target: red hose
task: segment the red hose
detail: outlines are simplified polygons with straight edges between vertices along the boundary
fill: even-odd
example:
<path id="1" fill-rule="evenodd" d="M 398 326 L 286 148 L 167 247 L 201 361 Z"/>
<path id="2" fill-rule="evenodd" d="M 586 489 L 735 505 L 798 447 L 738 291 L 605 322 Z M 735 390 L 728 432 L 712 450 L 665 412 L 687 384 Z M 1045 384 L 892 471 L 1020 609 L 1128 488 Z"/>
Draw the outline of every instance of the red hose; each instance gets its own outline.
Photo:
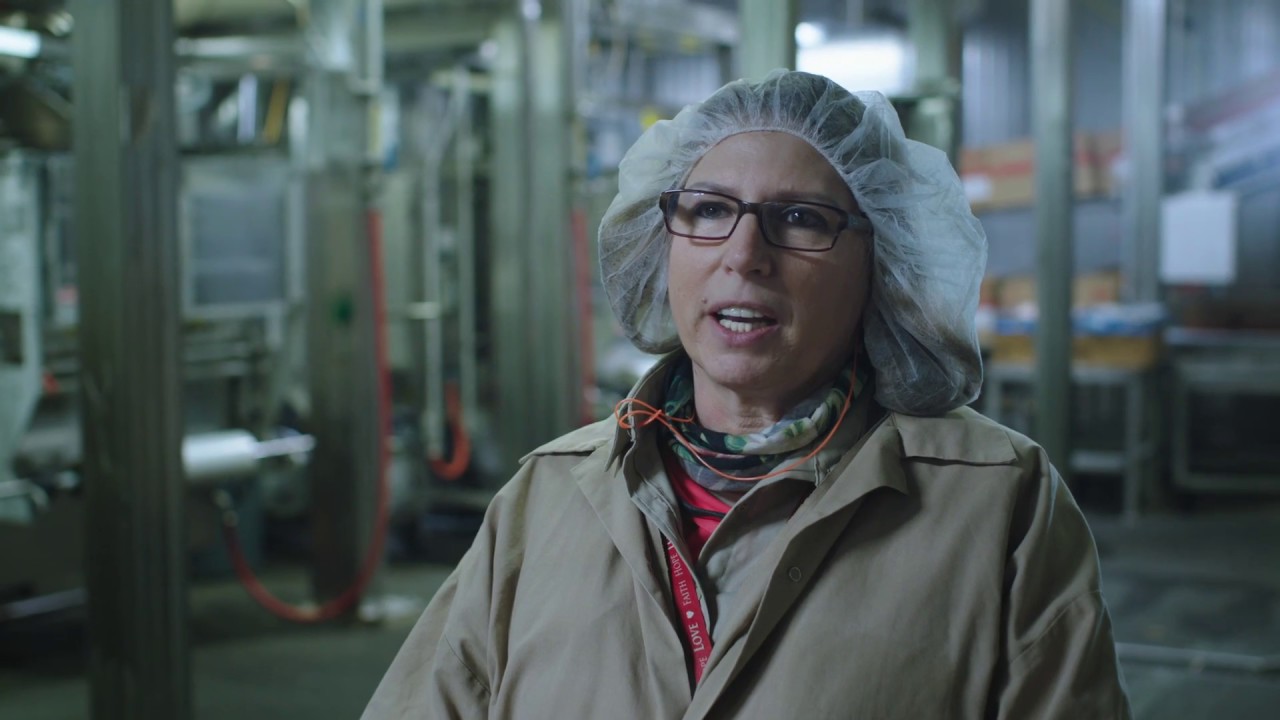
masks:
<path id="1" fill-rule="evenodd" d="M 447 417 L 452 433 L 452 456 L 447 460 L 440 458 L 429 458 L 429 464 L 433 472 L 445 480 L 451 482 L 460 479 L 469 467 L 471 452 L 470 439 L 465 427 L 460 393 L 456 383 L 449 383 L 445 389 Z"/>
<path id="2" fill-rule="evenodd" d="M 370 209 L 366 215 L 370 269 L 373 287 L 372 298 L 379 426 L 378 477 L 376 512 L 371 540 L 355 581 L 339 595 L 314 608 L 295 606 L 276 597 L 259 581 L 245 557 L 232 513 L 224 514 L 223 530 L 232 564 L 238 579 L 250 596 L 267 611 L 285 620 L 300 623 L 318 623 L 342 617 L 360 601 L 381 564 L 388 529 L 389 503 L 388 471 L 390 464 L 391 404 L 391 386 L 388 366 L 382 248 L 382 219 L 378 211 Z"/>

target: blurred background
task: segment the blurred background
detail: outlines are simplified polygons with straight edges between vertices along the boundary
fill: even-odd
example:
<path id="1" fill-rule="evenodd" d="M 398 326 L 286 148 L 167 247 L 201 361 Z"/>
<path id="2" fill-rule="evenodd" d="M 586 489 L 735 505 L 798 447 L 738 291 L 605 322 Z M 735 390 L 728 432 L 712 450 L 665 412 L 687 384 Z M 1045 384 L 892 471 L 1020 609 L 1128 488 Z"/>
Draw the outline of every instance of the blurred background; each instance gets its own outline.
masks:
<path id="1" fill-rule="evenodd" d="M 1095 531 L 1120 654 L 1137 718 L 1280 718 L 1280 80 L 1280 0 L 171 0 L 0 0 L 0 718 L 356 718 L 419 613 L 472 538 L 487 503 L 527 451 L 562 433 L 606 415 L 653 360 L 631 348 L 613 323 L 598 280 L 594 229 L 615 191 L 619 158 L 644 129 L 733 79 L 788 65 L 891 96 L 909 135 L 949 153 L 991 241 L 979 317 L 987 374 L 977 409 L 1042 441 L 1067 478 Z"/>

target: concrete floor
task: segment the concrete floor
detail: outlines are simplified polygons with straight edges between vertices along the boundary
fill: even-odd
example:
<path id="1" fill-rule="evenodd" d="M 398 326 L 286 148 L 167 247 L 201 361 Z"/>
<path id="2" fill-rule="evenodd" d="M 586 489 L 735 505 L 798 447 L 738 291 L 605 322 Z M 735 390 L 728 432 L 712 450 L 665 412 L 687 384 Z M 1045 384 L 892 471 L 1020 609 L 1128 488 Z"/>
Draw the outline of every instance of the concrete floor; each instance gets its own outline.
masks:
<path id="1" fill-rule="evenodd" d="M 1252 512 L 1210 517 L 1148 519 L 1131 528 L 1103 516 L 1092 521 L 1103 561 L 1105 587 L 1119 642 L 1259 655 L 1280 655 L 1280 512 Z M 417 614 L 415 610 L 380 625 L 304 628 L 277 621 L 257 609 L 232 582 L 199 583 L 192 591 L 194 698 L 197 720 L 299 717 L 315 720 L 356 719 Z M 1188 666 L 1126 661 L 1123 666 L 1138 720 L 1274 720 L 1280 717 L 1280 674 L 1260 675 Z M 70 720 L 87 717 L 87 690 L 83 675 L 83 638 L 75 623 L 66 623 L 0 636 L 0 718 L 20 720 Z M 426 600 L 448 572 L 444 566 L 392 567 L 381 582 L 386 593 Z M 302 597 L 304 585 L 300 571 L 286 569 L 269 572 L 268 583 L 284 596 Z"/>
<path id="2" fill-rule="evenodd" d="M 1225 653 L 1237 657 L 1280 657 L 1280 512 L 1266 511 L 1193 518 L 1149 518 L 1130 528 L 1111 520 L 1095 519 L 1092 523 L 1102 559 L 1104 590 L 1110 607 L 1135 717 L 1140 719 L 1195 720 L 1275 720 L 1280 717 L 1280 672 L 1265 674 L 1223 670 L 1198 662 L 1162 665 L 1125 659 L 1124 645 L 1135 644 Z"/>
<path id="3" fill-rule="evenodd" d="M 193 700 L 197 720 L 306 718 L 316 720 L 357 718 L 425 603 L 451 570 L 445 566 L 392 567 L 379 581 L 380 589 L 409 606 L 394 619 L 382 623 L 305 627 L 279 621 L 258 608 L 232 580 L 194 584 L 191 593 Z M 84 632 L 72 617 L 56 624 L 0 635 L 0 720 L 77 720 L 87 717 L 88 690 L 84 675 Z M 304 599 L 306 584 L 303 573 L 292 567 L 263 572 L 264 583 L 286 601 Z"/>

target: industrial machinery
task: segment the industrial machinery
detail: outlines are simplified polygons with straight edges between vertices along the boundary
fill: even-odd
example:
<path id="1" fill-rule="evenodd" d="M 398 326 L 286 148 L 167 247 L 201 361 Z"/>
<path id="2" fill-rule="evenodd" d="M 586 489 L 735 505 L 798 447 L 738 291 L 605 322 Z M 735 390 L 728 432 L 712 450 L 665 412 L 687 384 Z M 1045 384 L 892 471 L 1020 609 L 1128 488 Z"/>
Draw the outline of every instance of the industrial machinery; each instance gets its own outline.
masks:
<path id="1" fill-rule="evenodd" d="M 370 248 L 380 239 L 379 214 L 366 213 L 360 173 L 334 173 L 342 144 L 326 141 L 352 133 L 337 123 L 343 116 L 334 89 L 356 73 L 331 72 L 303 53 L 278 53 L 264 63 L 261 45 L 208 42 L 183 38 L 174 51 L 183 59 L 178 72 L 178 137 L 181 159 L 176 248 L 180 256 L 181 347 L 184 475 L 189 488 L 187 515 L 192 572 L 198 575 L 224 572 L 233 565 L 244 576 L 261 556 L 265 521 L 305 519 L 311 508 L 317 437 L 335 438 L 332 425 L 316 434 L 317 415 L 310 383 L 330 366 L 309 360 L 314 342 L 308 329 L 317 307 L 307 296 L 337 274 L 316 276 L 317 228 L 326 226 L 349 247 Z M 66 35 L 72 23 L 58 3 L 31 3 L 14 16 L 0 16 L 0 123 L 0 361 L 0 545 L 23 550 L 0 557 L 0 621 L 80 603 L 84 538 L 81 425 L 97 421 L 82 416 L 79 362 L 77 272 L 95 259 L 76 255 L 77 237 L 94 229 L 75 225 L 73 211 L 75 156 L 69 149 Z M 276 7 L 184 4 L 176 15 L 189 28 L 227 27 L 249 16 L 288 26 L 293 10 L 283 1 Z M 429 471 L 425 456 L 417 462 L 380 461 L 370 477 L 396 490 L 379 501 L 380 517 L 405 512 Z M 370 294 L 319 310 L 346 318 L 381 305 L 377 274 L 350 269 L 347 280 Z M 372 447 L 386 433 L 376 418 L 392 416 L 390 397 L 379 397 L 355 422 L 369 428 Z M 315 15 L 331 35 L 352 8 L 344 2 Z M 418 452 L 415 417 L 395 443 L 398 457 Z M 307 107 L 325 109 L 325 101 L 339 107 L 308 123 Z M 386 324 L 384 314 L 360 317 L 360 328 Z M 377 376 L 388 375 L 384 353 L 378 357 Z M 305 33 L 294 31 L 294 49 L 302 48 Z M 379 563 L 365 562 L 367 577 Z M 364 162 L 358 151 L 348 167 Z M 331 463 L 334 474 L 351 470 Z M 459 478 L 466 467 L 449 468 Z"/>
<path id="2" fill-rule="evenodd" d="M 190 158 L 185 165 L 180 239 L 183 257 L 184 370 L 187 435 L 183 445 L 184 468 L 195 499 L 203 487 L 258 476 L 275 459 L 274 475 L 298 484 L 314 439 L 288 425 L 289 395 L 299 395 L 289 364 L 298 361 L 289 341 L 299 320 L 301 290 L 296 259 L 302 236 L 300 184 L 280 159 L 252 158 Z M 76 343 L 76 267 L 84 261 L 73 257 L 69 208 L 71 158 L 68 154 L 9 150 L 0 162 L 0 203 L 4 204 L 0 243 L 4 361 L 0 369 L 0 533 L 5 547 L 41 548 L 38 552 L 5 553 L 0 565 L 0 603 L 76 588 L 82 536 L 78 531 L 80 440 L 79 382 Z M 282 508 L 296 504 L 297 488 L 278 480 L 264 498 Z"/>
<path id="3" fill-rule="evenodd" d="M 644 360 L 621 351 L 596 279 L 592 232 L 613 193 L 620 154 L 648 124 L 711 92 L 731 76 L 738 27 L 733 13 L 711 3 L 581 0 L 522 4 L 431 0 L 177 1 L 176 134 L 181 160 L 177 215 L 180 274 L 183 447 L 191 568 L 198 577 L 237 570 L 258 602 L 291 619 L 325 619 L 275 601 L 252 577 L 270 526 L 310 538 L 284 546 L 310 549 L 316 595 L 348 613 L 380 563 L 388 531 L 400 552 L 421 550 L 449 527 L 467 529 L 527 449 L 605 413 Z M 79 329 L 78 269 L 91 267 L 74 214 L 76 156 L 70 146 L 70 15 L 62 1 L 0 3 L 0 546 L 25 550 L 0 554 L 0 621 L 81 602 L 84 537 L 81 426 L 97 420 L 82 416 Z"/>

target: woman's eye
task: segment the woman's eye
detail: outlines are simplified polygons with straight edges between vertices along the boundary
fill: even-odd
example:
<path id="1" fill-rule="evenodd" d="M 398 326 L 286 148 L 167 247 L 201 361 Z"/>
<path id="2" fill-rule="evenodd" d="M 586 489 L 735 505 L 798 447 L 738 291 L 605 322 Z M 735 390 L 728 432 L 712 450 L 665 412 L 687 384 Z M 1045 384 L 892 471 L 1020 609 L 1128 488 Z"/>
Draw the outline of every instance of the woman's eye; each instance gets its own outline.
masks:
<path id="1" fill-rule="evenodd" d="M 695 207 L 694 212 L 697 217 L 707 219 L 719 219 L 730 216 L 732 214 L 728 207 L 723 203 L 713 202 L 704 202 Z"/>
<path id="2" fill-rule="evenodd" d="M 817 211 L 807 208 L 793 206 L 788 208 L 783 211 L 782 216 L 783 220 L 786 224 L 802 228 L 821 229 L 826 229 L 828 224 L 824 217 Z"/>

